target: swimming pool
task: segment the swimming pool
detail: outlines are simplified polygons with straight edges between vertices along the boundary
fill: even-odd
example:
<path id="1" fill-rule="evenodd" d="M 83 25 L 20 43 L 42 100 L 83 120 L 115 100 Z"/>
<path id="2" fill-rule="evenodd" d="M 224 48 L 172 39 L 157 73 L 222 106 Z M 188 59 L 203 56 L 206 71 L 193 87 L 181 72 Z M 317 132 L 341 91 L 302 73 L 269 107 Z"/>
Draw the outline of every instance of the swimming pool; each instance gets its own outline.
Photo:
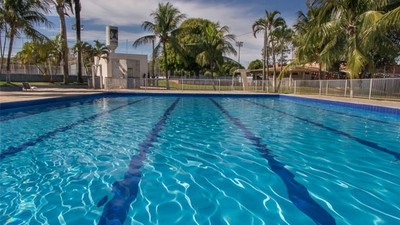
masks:
<path id="1" fill-rule="evenodd" d="M 232 224 L 400 224 L 400 175 L 400 119 L 398 114 L 377 112 L 314 101 L 287 97 L 231 97 L 191 96 L 106 95 L 97 97 L 15 109 L 2 110 L 0 118 L 1 127 L 0 180 L 0 224 Z"/>

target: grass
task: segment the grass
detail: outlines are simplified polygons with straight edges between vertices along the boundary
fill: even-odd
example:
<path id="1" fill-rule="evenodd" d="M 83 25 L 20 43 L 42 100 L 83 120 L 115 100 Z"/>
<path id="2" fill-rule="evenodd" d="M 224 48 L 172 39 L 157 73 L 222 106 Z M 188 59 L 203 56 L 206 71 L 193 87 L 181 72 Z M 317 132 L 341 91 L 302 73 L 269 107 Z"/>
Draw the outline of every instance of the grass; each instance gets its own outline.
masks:
<path id="1" fill-rule="evenodd" d="M 9 83 L 2 81 L 0 81 L 0 87 L 17 87 L 22 86 L 22 84 L 17 82 L 13 82 Z"/>

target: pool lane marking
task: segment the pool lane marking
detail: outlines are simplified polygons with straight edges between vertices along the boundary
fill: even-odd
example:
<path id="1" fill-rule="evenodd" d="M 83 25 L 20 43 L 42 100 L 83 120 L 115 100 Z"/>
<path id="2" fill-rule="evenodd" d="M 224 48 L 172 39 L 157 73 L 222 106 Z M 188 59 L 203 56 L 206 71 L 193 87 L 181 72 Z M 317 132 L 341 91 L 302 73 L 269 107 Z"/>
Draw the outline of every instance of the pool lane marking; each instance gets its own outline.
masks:
<path id="1" fill-rule="evenodd" d="M 298 103 L 294 101 L 290 100 L 287 101 L 289 101 L 293 104 L 305 107 L 317 109 L 329 112 L 335 113 L 341 115 L 349 116 L 350 117 L 359 118 L 375 122 L 384 124 L 396 126 L 400 126 L 400 124 L 394 123 L 389 122 L 375 119 L 365 117 L 357 115 L 350 114 L 333 110 L 331 109 L 327 109 L 314 106 Z"/>
<path id="2" fill-rule="evenodd" d="M 123 180 L 114 182 L 112 189 L 114 196 L 104 207 L 102 215 L 98 224 L 100 225 L 123 224 L 129 211 L 130 205 L 136 198 L 139 190 L 138 186 L 142 175 L 141 169 L 148 153 L 150 152 L 150 149 L 157 140 L 157 137 L 162 129 L 168 118 L 180 100 L 178 97 L 165 112 L 158 122 L 146 136 L 145 140 L 139 145 L 139 154 L 133 156 L 129 164 L 128 171 L 124 175 Z M 108 198 L 104 197 L 100 201 Z M 98 206 L 103 206 L 99 202 Z"/>
<path id="3" fill-rule="evenodd" d="M 218 108 L 244 133 L 246 138 L 254 145 L 261 154 L 261 156 L 267 160 L 270 167 L 272 171 L 280 177 L 284 183 L 287 189 L 289 198 L 294 205 L 300 210 L 313 220 L 317 224 L 322 224 L 327 225 L 336 224 L 335 219 L 323 208 L 316 202 L 312 199 L 308 191 L 305 186 L 295 180 L 295 175 L 285 168 L 285 164 L 277 161 L 271 151 L 267 148 L 266 144 L 262 143 L 261 138 L 256 135 L 252 132 L 237 118 L 231 115 L 229 112 L 213 99 L 209 99 L 214 103 L 214 105 Z"/>
<path id="4" fill-rule="evenodd" d="M 71 102 L 67 104 L 56 106 L 48 108 L 45 108 L 41 110 L 35 108 L 33 112 L 28 110 L 28 113 L 21 114 L 17 114 L 12 116 L 7 116 L 7 114 L 3 115 L 5 117 L 0 118 L 0 122 L 3 122 L 16 119 L 30 116 L 46 112 L 49 112 L 57 110 L 62 109 L 68 108 L 81 106 L 91 104 L 97 99 L 92 99 L 92 100 L 81 102 L 83 103 L 78 104 L 74 102 Z M 30 106 L 29 106 L 27 107 L 32 107 Z"/>
<path id="5" fill-rule="evenodd" d="M 247 102 L 257 105 L 283 114 L 300 120 L 316 126 L 319 127 L 323 128 L 332 132 L 346 137 L 363 145 L 377 150 L 391 155 L 397 160 L 400 160 L 400 153 L 396 152 L 395 152 L 384 147 L 379 146 L 377 143 L 361 139 L 344 132 L 324 125 L 304 118 L 293 115 L 281 110 L 277 109 L 258 103 L 250 101 Z"/>
<path id="6" fill-rule="evenodd" d="M 34 139 L 29 140 L 24 143 L 20 145 L 15 147 L 11 146 L 4 150 L 0 153 L 0 160 L 4 159 L 7 155 L 11 155 L 22 151 L 27 148 L 45 140 L 46 139 L 50 138 L 61 132 L 64 132 L 71 129 L 76 126 L 97 118 L 104 115 L 109 114 L 109 113 L 126 107 L 140 102 L 148 98 L 143 98 L 115 108 L 107 111 L 105 111 L 77 121 L 73 123 L 63 127 L 58 128 L 54 130 L 44 134 Z"/>

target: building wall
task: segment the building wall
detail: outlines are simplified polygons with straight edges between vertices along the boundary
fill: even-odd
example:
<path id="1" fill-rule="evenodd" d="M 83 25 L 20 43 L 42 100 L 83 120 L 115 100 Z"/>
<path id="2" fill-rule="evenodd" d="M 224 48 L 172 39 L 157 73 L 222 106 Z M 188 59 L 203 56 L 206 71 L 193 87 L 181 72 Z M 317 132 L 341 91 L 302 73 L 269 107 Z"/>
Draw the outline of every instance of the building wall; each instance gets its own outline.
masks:
<path id="1" fill-rule="evenodd" d="M 125 79 L 128 74 L 128 68 L 133 68 L 133 72 L 130 76 L 131 78 L 133 73 L 133 78 L 139 78 L 143 77 L 143 74 L 148 74 L 147 55 L 127 54 L 113 53 L 109 53 L 109 60 L 100 59 L 100 64 L 102 65 L 103 75 L 105 77 L 121 78 L 123 75 Z M 136 68 L 137 66 L 136 60 L 139 62 L 139 68 Z"/>

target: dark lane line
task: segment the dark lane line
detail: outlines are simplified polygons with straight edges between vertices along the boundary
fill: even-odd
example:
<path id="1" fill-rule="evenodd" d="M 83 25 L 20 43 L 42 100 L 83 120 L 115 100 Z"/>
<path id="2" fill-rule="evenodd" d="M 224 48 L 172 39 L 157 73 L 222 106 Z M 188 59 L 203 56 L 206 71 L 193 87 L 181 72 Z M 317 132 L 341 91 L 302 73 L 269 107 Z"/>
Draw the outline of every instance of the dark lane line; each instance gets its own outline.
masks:
<path id="1" fill-rule="evenodd" d="M 350 114 L 333 110 L 329 109 L 322 108 L 314 106 L 308 105 L 303 104 L 295 102 L 296 101 L 289 100 L 292 104 L 301 106 L 311 108 L 325 111 L 330 112 L 341 115 L 349 116 L 350 117 L 359 118 L 375 122 L 384 124 L 396 126 L 400 126 L 400 124 L 388 122 L 386 121 L 369 118 L 357 115 Z"/>
<path id="2" fill-rule="evenodd" d="M 128 170 L 124 175 L 124 180 L 114 182 L 112 189 L 112 191 L 115 195 L 104 207 L 102 215 L 98 224 L 101 225 L 123 224 L 129 211 L 130 205 L 136 198 L 139 187 L 138 187 L 142 174 L 141 169 L 148 153 L 150 152 L 150 149 L 157 140 L 157 137 L 162 129 L 168 118 L 180 100 L 178 97 L 174 102 L 165 112 L 158 122 L 146 136 L 145 140 L 139 145 L 139 154 L 133 156 L 131 159 Z M 107 200 L 108 196 L 104 196 L 97 205 L 99 207 L 103 205 Z"/>
<path id="3" fill-rule="evenodd" d="M 255 146 L 256 146 L 262 157 L 266 159 L 272 171 L 280 177 L 284 183 L 287 189 L 289 198 L 294 205 L 300 210 L 313 220 L 316 224 L 320 224 L 327 225 L 336 224 L 335 219 L 323 208 L 316 202 L 312 199 L 308 191 L 305 186 L 295 180 L 295 175 L 285 168 L 285 164 L 282 163 L 276 160 L 274 156 L 264 143 L 261 142 L 261 138 L 257 136 L 253 133 L 237 118 L 233 116 L 224 108 L 218 103 L 214 99 L 209 99 L 244 133 L 246 138 Z"/>
<path id="4" fill-rule="evenodd" d="M 0 152 L 0 160 L 4 159 L 7 155 L 11 155 L 22 151 L 31 146 L 33 146 L 40 142 L 44 141 L 44 140 L 52 137 L 61 132 L 64 132 L 76 126 L 97 118 L 104 115 L 109 114 L 109 113 L 126 107 L 140 102 L 146 99 L 148 98 L 143 98 L 115 108 L 107 111 L 104 111 L 100 113 L 93 115 L 87 118 L 82 119 L 75 122 L 66 126 L 58 128 L 54 130 L 44 134 L 34 139 L 29 140 L 26 142 L 16 147 L 12 146 Z"/>
<path id="5" fill-rule="evenodd" d="M 385 153 L 392 155 L 396 160 L 400 160 L 400 153 L 396 152 L 395 152 L 384 147 L 379 146 L 377 143 L 361 139 L 344 132 L 324 125 L 310 120 L 293 115 L 281 110 L 277 109 L 258 103 L 250 101 L 248 101 L 248 102 L 280 113 L 300 120 L 316 126 L 319 127 L 323 128 L 332 132 L 346 137 L 368 147 L 372 148 Z"/>

